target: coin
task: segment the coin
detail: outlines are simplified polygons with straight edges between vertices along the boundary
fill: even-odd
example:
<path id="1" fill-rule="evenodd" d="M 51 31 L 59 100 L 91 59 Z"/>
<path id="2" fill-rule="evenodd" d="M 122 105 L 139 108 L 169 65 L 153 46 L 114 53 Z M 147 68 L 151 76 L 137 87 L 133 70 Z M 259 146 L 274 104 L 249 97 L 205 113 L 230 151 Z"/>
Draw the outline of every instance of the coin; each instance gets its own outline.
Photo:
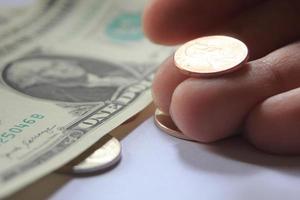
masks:
<path id="1" fill-rule="evenodd" d="M 237 70 L 247 61 L 248 57 L 248 49 L 246 45 L 241 41 L 232 37 L 226 36 L 216 35 L 218 36 L 210 36 L 198 38 L 190 41 L 184 44 L 175 52 L 174 59 L 175 64 L 180 71 L 190 76 L 195 77 L 213 77 Z"/>
<path id="2" fill-rule="evenodd" d="M 181 133 L 181 132 L 177 127 L 169 115 L 166 114 L 158 109 L 156 109 L 154 119 L 156 126 L 165 132 L 166 133 L 172 136 L 177 138 L 187 140 L 192 141 L 194 140 L 190 138 Z"/>
<path id="3" fill-rule="evenodd" d="M 79 162 L 75 160 L 69 163 L 59 170 L 60 172 L 69 173 L 81 174 L 84 173 L 91 173 L 96 172 L 103 171 L 110 168 L 119 162 L 121 158 L 121 145 L 119 141 L 115 138 L 111 136 L 107 135 L 108 138 L 102 146 L 96 150 L 82 161 Z"/>

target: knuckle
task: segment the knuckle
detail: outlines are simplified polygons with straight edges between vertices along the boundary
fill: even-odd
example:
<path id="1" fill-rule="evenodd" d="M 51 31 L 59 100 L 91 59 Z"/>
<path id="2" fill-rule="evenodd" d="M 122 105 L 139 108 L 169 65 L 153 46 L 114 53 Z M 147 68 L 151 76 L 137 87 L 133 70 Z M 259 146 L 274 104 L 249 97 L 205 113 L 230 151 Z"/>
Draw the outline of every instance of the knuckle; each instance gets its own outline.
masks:
<path id="1" fill-rule="evenodd" d="M 258 65 L 261 66 L 261 70 L 265 73 L 266 77 L 268 77 L 267 84 L 268 89 L 271 88 L 272 93 L 281 93 L 287 90 L 283 75 L 282 76 L 281 70 L 277 66 L 281 64 L 276 63 L 275 64 L 273 60 L 272 62 L 267 59 L 262 59 L 258 60 Z"/>

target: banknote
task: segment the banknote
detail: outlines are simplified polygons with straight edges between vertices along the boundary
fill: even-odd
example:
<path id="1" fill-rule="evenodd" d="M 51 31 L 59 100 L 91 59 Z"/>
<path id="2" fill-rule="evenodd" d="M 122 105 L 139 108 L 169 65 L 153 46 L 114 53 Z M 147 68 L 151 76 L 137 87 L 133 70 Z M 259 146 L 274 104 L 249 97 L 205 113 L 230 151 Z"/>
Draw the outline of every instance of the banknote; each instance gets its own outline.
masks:
<path id="1" fill-rule="evenodd" d="M 42 7 L 37 4 L 44 5 L 44 3 L 40 2 L 32 2 L 34 1 L 28 2 L 22 2 L 10 1 L 0 0 L 0 28 L 1 26 L 0 32 L 3 32 L 9 30 L 13 31 L 13 26 L 18 26 L 16 22 L 21 23 L 27 21 L 28 21 L 29 18 L 33 18 L 33 14 L 39 9 Z"/>
<path id="2" fill-rule="evenodd" d="M 14 34 L 8 34 L 9 29 L 3 31 L 0 45 L 0 70 L 1 74 L 0 89 L 1 100 L 0 105 L 0 198 L 10 194 L 63 165 L 81 153 L 107 133 L 144 108 L 152 101 L 150 91 L 152 79 L 157 65 L 170 53 L 171 49 L 151 44 L 144 36 L 141 29 L 142 1 L 128 1 L 132 3 L 115 0 L 111 1 L 91 0 L 84 1 L 68 0 L 51 0 L 38 5 L 32 15 L 38 15 L 38 10 L 49 9 L 36 22 L 28 23 L 14 23 L 24 27 L 23 31 L 19 32 L 18 26 L 13 26 L 16 30 Z"/>
<path id="3" fill-rule="evenodd" d="M 0 59 L 9 56 L 19 49 L 26 48 L 27 45 L 37 41 L 43 37 L 56 28 L 57 23 L 58 24 L 66 18 L 70 10 L 72 10 L 77 1 L 51 0 L 36 1 L 38 2 L 33 6 L 27 17 L 22 17 L 21 19 L 17 19 L 14 23 L 9 23 L 8 27 L 1 28 L 0 33 Z"/>
<path id="4" fill-rule="evenodd" d="M 2 30 L 6 28 L 3 27 L 7 26 L 15 20 L 20 17 L 24 15 L 25 15 L 26 11 L 27 11 L 27 7 L 16 7 L 13 5 L 2 4 L 0 0 L 0 26 Z"/>
<path id="5" fill-rule="evenodd" d="M 153 51 L 157 51 L 158 45 L 154 45 L 144 37 L 141 27 L 141 19 L 143 8 L 146 0 L 130 0 L 126 1 L 116 0 L 88 0 L 84 1 L 74 0 L 40 0 L 32 9 L 32 15 L 18 20 L 6 29 L 0 28 L 0 60 L 12 54 L 17 50 L 27 48 L 28 45 L 42 39 L 44 42 L 48 42 L 46 38 L 55 38 L 62 41 L 71 40 L 89 41 L 95 45 L 101 45 L 104 43 L 107 45 L 117 45 L 126 48 L 135 46 L 135 50 L 147 49 L 152 48 Z"/>

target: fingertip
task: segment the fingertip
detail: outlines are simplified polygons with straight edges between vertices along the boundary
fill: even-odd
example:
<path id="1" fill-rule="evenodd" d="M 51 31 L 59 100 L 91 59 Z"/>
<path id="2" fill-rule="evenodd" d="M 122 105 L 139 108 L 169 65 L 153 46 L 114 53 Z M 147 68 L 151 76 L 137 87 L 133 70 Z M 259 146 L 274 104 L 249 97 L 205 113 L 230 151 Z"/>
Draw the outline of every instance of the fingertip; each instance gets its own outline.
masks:
<path id="1" fill-rule="evenodd" d="M 198 114 L 198 108 L 201 106 L 199 101 L 195 107 L 194 101 L 195 97 L 191 91 L 192 90 L 191 86 L 190 81 L 186 80 L 176 87 L 173 93 L 170 108 L 170 114 L 177 127 L 181 130 L 183 134 L 191 138 L 201 142 L 209 142 L 212 140 L 209 135 L 205 134 L 204 130 L 197 130 L 196 125 L 200 121 Z M 203 102 L 205 97 L 203 97 L 202 100 Z"/>
<path id="2" fill-rule="evenodd" d="M 152 86 L 152 95 L 154 103 L 159 109 L 165 113 L 169 113 L 169 109 L 172 95 L 173 92 L 177 86 L 179 84 L 184 80 L 188 77 L 187 76 L 179 72 L 180 71 L 176 68 L 174 64 L 173 55 L 172 55 L 164 61 L 159 68 L 154 78 Z"/>
<path id="3" fill-rule="evenodd" d="M 178 127 L 183 133 L 191 138 L 204 143 L 208 143 L 216 141 L 224 138 L 233 133 L 235 126 L 229 123 L 227 123 L 228 117 L 224 109 L 224 104 L 228 101 L 221 98 L 220 94 L 218 90 L 210 89 L 215 87 L 220 88 L 216 86 L 214 81 L 191 79 L 187 79 L 177 86 L 173 94 L 171 102 L 170 111 L 172 118 Z"/>
<path id="4" fill-rule="evenodd" d="M 161 10 L 155 0 L 153 0 L 146 6 L 144 10 L 142 19 L 143 23 L 143 31 L 146 36 L 153 42 L 158 44 L 171 45 L 175 43 L 171 40 L 171 35 L 167 33 L 165 22 L 165 17 L 161 16 L 160 10 Z"/>
<path id="5" fill-rule="evenodd" d="M 300 100 L 300 89 L 295 89 L 269 98 L 256 107 L 250 114 L 246 122 L 245 133 L 245 137 L 256 147 L 266 152 L 278 154 L 287 154 L 291 155 L 300 153 L 300 137 L 299 130 L 300 126 L 298 122 L 300 118 L 300 106 L 297 104 Z"/>
<path id="6" fill-rule="evenodd" d="M 142 18 L 142 25 L 143 31 L 145 36 L 153 42 L 155 43 L 159 43 L 159 41 L 157 41 L 157 33 L 154 27 L 152 27 L 156 24 L 153 22 L 155 18 L 154 17 L 152 13 L 153 13 L 152 8 L 152 4 L 149 4 L 144 10 Z"/>
<path id="7" fill-rule="evenodd" d="M 174 45 L 182 43 L 186 41 L 200 36 L 207 32 L 207 24 L 209 24 L 211 20 L 202 20 L 201 14 L 195 6 L 199 4 L 201 6 L 201 2 L 196 3 L 183 0 L 166 0 L 162 1 L 160 0 L 153 0 L 145 7 L 143 15 L 143 29 L 144 33 L 152 42 L 165 45 Z"/>

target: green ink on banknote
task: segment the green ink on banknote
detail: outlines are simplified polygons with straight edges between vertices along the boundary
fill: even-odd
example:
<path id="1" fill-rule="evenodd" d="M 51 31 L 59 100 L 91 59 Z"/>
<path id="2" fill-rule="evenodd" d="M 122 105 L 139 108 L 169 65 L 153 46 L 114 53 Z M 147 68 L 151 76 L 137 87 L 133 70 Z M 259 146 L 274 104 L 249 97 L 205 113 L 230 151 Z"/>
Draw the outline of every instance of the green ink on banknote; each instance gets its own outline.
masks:
<path id="1" fill-rule="evenodd" d="M 24 119 L 20 122 L 11 127 L 5 131 L 1 132 L 0 135 L 0 145 L 2 142 L 2 144 L 6 143 L 11 140 L 15 138 L 18 134 L 23 132 L 24 130 L 25 129 L 31 127 L 38 121 L 46 117 L 40 114 L 33 114 L 28 117 Z"/>
<path id="2" fill-rule="evenodd" d="M 143 33 L 141 27 L 141 14 L 139 13 L 122 13 L 113 19 L 108 25 L 106 29 L 106 34 L 112 39 L 122 41 L 134 41 L 139 40 L 144 38 Z"/>

